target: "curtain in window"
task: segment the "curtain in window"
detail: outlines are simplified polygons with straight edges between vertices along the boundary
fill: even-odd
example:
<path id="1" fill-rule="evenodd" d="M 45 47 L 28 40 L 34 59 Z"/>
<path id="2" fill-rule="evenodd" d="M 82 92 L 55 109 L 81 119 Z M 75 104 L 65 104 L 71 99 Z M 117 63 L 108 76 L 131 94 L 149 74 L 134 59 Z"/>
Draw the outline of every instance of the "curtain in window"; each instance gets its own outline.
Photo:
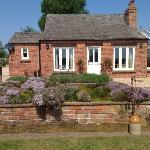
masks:
<path id="1" fill-rule="evenodd" d="M 55 68 L 58 69 L 59 69 L 59 49 L 55 49 Z"/>
<path id="2" fill-rule="evenodd" d="M 69 49 L 69 69 L 73 69 L 73 49 Z"/>
<path id="3" fill-rule="evenodd" d="M 133 48 L 129 48 L 129 63 L 128 61 L 129 66 L 127 67 L 132 68 L 133 66 Z"/>

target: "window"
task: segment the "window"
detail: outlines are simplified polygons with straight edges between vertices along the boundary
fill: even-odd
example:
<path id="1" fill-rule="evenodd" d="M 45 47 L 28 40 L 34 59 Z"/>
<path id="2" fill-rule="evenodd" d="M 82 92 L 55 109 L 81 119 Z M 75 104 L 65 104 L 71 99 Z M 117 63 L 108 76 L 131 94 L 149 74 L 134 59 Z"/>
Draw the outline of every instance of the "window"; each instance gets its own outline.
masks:
<path id="1" fill-rule="evenodd" d="M 150 69 L 150 48 L 148 48 L 147 55 L 147 69 Z"/>
<path id="2" fill-rule="evenodd" d="M 98 63 L 99 61 L 98 52 L 98 48 L 90 48 L 89 51 L 89 63 Z"/>
<path id="3" fill-rule="evenodd" d="M 114 65 L 113 69 L 116 70 L 134 70 L 134 62 L 135 48 L 131 47 L 117 47 L 115 48 L 114 49 Z"/>
<path id="4" fill-rule="evenodd" d="M 25 48 L 22 48 L 21 51 L 21 56 L 23 60 L 25 60 L 29 59 L 29 50 Z"/>
<path id="5" fill-rule="evenodd" d="M 72 48 L 55 48 L 54 51 L 54 70 L 57 71 L 74 71 L 74 49 Z"/>

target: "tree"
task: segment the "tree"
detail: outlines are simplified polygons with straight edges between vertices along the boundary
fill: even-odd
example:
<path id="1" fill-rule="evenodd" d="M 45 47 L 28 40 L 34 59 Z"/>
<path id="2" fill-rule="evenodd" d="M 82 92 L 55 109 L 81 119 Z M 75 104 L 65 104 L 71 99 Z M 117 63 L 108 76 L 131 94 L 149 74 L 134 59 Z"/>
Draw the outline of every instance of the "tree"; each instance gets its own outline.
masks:
<path id="1" fill-rule="evenodd" d="M 43 31 L 45 27 L 46 19 L 47 14 L 88 14 L 88 12 L 85 8 L 86 4 L 86 0 L 43 0 L 43 2 L 41 4 L 41 10 L 42 14 L 41 18 L 40 18 L 38 23 L 41 30 L 42 31 Z"/>
<path id="2" fill-rule="evenodd" d="M 38 32 L 31 26 L 26 26 L 23 28 L 21 28 L 21 32 L 27 33 L 34 32 Z"/>
<path id="3" fill-rule="evenodd" d="M 0 43 L 0 58 L 4 58 L 7 57 L 7 52 L 5 51 L 5 47 L 3 45 L 1 40 Z"/>

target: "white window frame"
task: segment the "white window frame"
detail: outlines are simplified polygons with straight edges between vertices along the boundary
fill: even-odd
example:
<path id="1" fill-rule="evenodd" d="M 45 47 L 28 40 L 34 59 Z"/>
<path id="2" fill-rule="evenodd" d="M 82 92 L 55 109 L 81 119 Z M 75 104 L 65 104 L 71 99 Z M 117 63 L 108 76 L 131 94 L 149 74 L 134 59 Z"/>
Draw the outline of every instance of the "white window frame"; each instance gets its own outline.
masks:
<path id="1" fill-rule="evenodd" d="M 21 48 L 21 56 L 22 60 L 29 60 L 29 49 L 27 48 Z M 27 57 L 24 57 L 24 54 L 23 56 L 24 52 L 22 51 L 27 50 Z"/>
<path id="2" fill-rule="evenodd" d="M 116 46 L 115 48 L 114 46 L 113 60 L 113 71 L 134 71 L 135 61 L 135 47 L 133 47 L 127 46 L 129 47 L 125 46 Z M 129 48 L 133 48 L 133 64 L 132 68 L 129 68 L 128 65 L 129 65 L 128 62 L 129 52 Z M 115 68 L 115 49 L 118 48 L 119 48 L 119 68 Z M 126 68 L 122 68 L 122 49 L 125 48 L 126 48 Z"/>
<path id="3" fill-rule="evenodd" d="M 93 64 L 91 65 L 95 64 L 96 65 L 101 63 L 101 47 L 93 46 L 89 46 L 91 47 L 87 47 L 88 52 L 87 57 L 87 65 Z M 94 49 L 93 53 L 93 62 L 89 62 L 89 51 L 90 49 Z M 96 62 L 94 61 L 95 59 L 95 49 L 98 49 L 98 62 Z"/>
<path id="4" fill-rule="evenodd" d="M 75 58 L 74 53 L 74 47 L 54 47 L 53 50 L 53 57 L 54 67 L 54 71 L 63 72 L 65 72 L 70 71 L 68 72 L 72 71 L 75 71 L 75 66 L 74 59 L 75 61 L 74 56 Z M 56 64 L 55 66 L 55 50 L 58 49 L 59 49 L 59 57 L 60 67 L 62 64 L 62 49 L 66 49 L 66 61 L 67 59 L 66 64 L 66 69 L 61 69 L 63 68 L 57 69 L 55 68 Z M 73 49 L 73 69 L 69 69 L 69 49 Z"/>
<path id="5" fill-rule="evenodd" d="M 148 50 L 146 51 L 150 50 L 150 46 L 148 46 Z M 150 67 L 147 67 L 147 70 L 150 70 Z M 148 55 L 148 52 L 147 53 Z M 147 58 L 148 60 L 148 57 Z"/>

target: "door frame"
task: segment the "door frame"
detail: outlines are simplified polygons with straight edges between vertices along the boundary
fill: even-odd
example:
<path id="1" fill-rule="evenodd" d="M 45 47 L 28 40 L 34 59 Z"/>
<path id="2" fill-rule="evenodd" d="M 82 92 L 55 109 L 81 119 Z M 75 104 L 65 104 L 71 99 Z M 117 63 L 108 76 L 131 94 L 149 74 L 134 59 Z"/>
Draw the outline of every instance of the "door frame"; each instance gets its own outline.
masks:
<path id="1" fill-rule="evenodd" d="M 90 46 L 88 47 L 87 48 L 87 74 L 88 72 L 89 58 L 89 50 L 90 48 L 97 49 L 98 49 L 98 62 L 94 63 L 93 62 L 93 66 L 95 63 L 95 65 L 99 65 L 100 69 L 100 73 L 98 74 L 101 74 L 101 46 Z M 94 59 L 94 54 L 93 57 Z M 93 59 L 93 61 L 94 61 L 94 60 Z"/>

